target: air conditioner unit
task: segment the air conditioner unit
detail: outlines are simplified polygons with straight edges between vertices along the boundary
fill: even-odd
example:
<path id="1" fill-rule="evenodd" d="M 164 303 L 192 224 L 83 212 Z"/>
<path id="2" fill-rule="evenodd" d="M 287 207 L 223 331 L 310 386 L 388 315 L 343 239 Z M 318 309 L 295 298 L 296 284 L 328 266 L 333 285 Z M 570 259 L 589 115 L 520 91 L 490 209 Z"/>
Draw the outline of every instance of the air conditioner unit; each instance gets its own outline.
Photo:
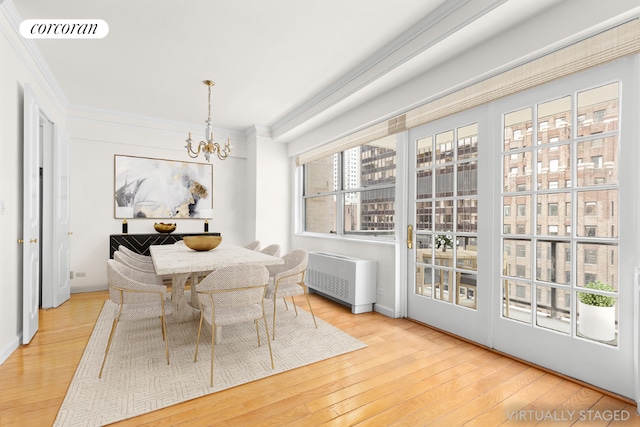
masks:
<path id="1" fill-rule="evenodd" d="M 336 254 L 321 252 L 309 252 L 307 272 L 304 280 L 309 288 L 332 299 L 351 306 L 352 313 L 356 314 L 371 311 L 376 300 L 377 276 L 377 261 L 359 259 Z"/>

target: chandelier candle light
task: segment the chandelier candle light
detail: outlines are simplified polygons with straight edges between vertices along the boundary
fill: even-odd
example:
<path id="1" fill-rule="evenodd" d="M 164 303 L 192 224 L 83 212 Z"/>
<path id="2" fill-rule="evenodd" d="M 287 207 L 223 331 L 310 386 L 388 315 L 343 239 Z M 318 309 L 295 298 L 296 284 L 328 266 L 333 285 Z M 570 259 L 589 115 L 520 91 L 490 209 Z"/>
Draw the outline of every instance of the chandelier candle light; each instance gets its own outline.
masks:
<path id="1" fill-rule="evenodd" d="M 211 121 L 211 88 L 216 84 L 210 80 L 204 80 L 203 82 L 208 88 L 208 118 L 205 122 L 207 125 L 205 135 L 206 142 L 204 141 L 200 141 L 197 146 L 197 150 L 194 150 L 192 145 L 191 132 L 189 132 L 189 136 L 186 141 L 187 145 L 185 147 L 189 156 L 196 159 L 202 150 L 206 159 L 209 163 L 211 154 L 215 154 L 221 160 L 225 160 L 229 155 L 231 150 L 230 139 L 228 137 L 223 150 L 220 144 L 214 141 L 213 131 Z"/>

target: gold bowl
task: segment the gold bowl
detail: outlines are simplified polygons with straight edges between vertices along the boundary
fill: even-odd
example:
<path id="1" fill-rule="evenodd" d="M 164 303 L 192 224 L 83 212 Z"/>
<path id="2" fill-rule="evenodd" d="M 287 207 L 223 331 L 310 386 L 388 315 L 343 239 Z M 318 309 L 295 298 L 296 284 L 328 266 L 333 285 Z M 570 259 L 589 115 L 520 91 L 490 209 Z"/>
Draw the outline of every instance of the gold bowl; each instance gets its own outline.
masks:
<path id="1" fill-rule="evenodd" d="M 208 251 L 215 248 L 220 244 L 222 240 L 222 236 L 214 235 L 200 235 L 196 236 L 184 236 L 183 239 L 185 245 L 191 249 L 198 251 Z"/>
<path id="2" fill-rule="evenodd" d="M 173 232 L 176 228 L 176 224 L 170 224 L 164 223 L 160 222 L 162 223 L 154 223 L 154 228 L 157 232 L 162 233 L 169 233 Z"/>

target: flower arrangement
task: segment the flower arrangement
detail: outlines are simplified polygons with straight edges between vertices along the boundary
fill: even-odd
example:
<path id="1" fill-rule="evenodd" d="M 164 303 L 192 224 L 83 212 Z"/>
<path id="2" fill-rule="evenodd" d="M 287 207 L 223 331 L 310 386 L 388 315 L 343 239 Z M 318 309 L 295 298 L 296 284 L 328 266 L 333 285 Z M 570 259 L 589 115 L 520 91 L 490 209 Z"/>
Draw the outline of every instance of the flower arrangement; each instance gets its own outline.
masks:
<path id="1" fill-rule="evenodd" d="M 449 235 L 445 235 L 441 234 L 442 235 L 436 235 L 435 238 L 435 242 L 436 248 L 441 249 L 444 251 L 447 248 L 452 248 L 453 246 L 453 236 Z"/>

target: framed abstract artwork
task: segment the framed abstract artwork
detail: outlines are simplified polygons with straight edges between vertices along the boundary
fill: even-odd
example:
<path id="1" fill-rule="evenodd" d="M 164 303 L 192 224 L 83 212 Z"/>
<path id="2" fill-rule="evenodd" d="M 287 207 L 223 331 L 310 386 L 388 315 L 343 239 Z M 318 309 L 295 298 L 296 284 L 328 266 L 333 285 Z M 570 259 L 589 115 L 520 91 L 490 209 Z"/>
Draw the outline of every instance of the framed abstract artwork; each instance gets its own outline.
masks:
<path id="1" fill-rule="evenodd" d="M 115 218 L 144 218 L 163 219 L 200 218 L 205 217 L 202 212 L 210 212 L 213 206 L 213 166 L 208 164 L 119 155 L 114 155 L 114 214 Z"/>

